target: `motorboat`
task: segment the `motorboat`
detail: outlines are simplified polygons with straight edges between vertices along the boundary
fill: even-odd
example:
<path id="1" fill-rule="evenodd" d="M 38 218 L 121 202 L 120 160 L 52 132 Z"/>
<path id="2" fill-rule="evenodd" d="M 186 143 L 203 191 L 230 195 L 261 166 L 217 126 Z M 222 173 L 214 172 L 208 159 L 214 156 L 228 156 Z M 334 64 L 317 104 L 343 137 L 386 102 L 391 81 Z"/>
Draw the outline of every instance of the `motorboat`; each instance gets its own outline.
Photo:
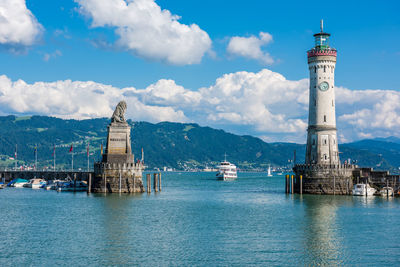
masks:
<path id="1" fill-rule="evenodd" d="M 0 182 L 0 189 L 4 189 L 6 185 L 2 182 Z"/>
<path id="2" fill-rule="evenodd" d="M 46 182 L 44 179 L 40 179 L 36 178 L 35 179 L 31 179 L 28 183 L 23 186 L 26 187 L 34 189 L 40 189 L 44 184 L 45 186 Z"/>
<path id="3" fill-rule="evenodd" d="M 58 192 L 64 192 L 68 191 L 77 192 L 87 191 L 88 186 L 87 186 L 86 182 L 82 181 L 76 181 L 76 183 L 73 182 L 75 181 L 69 181 L 65 182 L 58 182 L 57 189 Z"/>
<path id="4" fill-rule="evenodd" d="M 217 165 L 218 170 L 217 175 L 216 173 L 217 179 L 226 181 L 227 180 L 233 180 L 237 178 L 237 173 L 236 166 L 226 160 L 226 156 L 225 154 L 225 159 L 223 162 L 222 161 L 218 167 Z"/>
<path id="5" fill-rule="evenodd" d="M 368 184 L 358 184 L 354 185 L 352 192 L 354 196 L 372 196 L 375 194 L 376 190 L 376 189 L 372 187 Z"/>
<path id="6" fill-rule="evenodd" d="M 15 187 L 20 188 L 25 187 L 23 186 L 29 182 L 29 181 L 25 179 L 17 178 L 15 179 L 14 179 L 7 184 L 7 186 L 11 187 Z"/>
<path id="7" fill-rule="evenodd" d="M 45 186 L 43 188 L 47 190 L 56 190 L 58 185 L 58 183 L 63 182 L 60 180 L 49 180 Z"/>
<path id="8" fill-rule="evenodd" d="M 392 187 L 386 187 L 386 186 L 382 188 L 379 192 L 381 196 L 394 196 L 394 191 Z"/>

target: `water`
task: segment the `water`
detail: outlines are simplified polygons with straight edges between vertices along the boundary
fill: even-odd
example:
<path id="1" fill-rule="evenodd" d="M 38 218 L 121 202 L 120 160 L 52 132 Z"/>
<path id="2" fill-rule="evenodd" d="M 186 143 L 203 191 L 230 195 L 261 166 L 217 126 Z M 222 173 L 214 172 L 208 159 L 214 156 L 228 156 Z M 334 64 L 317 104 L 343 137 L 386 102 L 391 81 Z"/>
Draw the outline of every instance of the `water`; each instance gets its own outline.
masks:
<path id="1" fill-rule="evenodd" d="M 400 199 L 395 198 L 336 196 L 284 195 L 284 177 L 266 177 L 266 174 L 240 173 L 238 180 L 231 182 L 216 181 L 213 173 L 163 173 L 163 191 L 157 194 L 117 195 L 87 194 L 11 188 L 0 190 L 0 266 L 38 265 L 43 266 L 68 265 L 73 266 L 87 265 L 194 266 L 232 266 L 255 265 L 263 266 L 304 265 L 369 265 L 390 266 L 397 265 L 400 256 L 399 225 Z"/>

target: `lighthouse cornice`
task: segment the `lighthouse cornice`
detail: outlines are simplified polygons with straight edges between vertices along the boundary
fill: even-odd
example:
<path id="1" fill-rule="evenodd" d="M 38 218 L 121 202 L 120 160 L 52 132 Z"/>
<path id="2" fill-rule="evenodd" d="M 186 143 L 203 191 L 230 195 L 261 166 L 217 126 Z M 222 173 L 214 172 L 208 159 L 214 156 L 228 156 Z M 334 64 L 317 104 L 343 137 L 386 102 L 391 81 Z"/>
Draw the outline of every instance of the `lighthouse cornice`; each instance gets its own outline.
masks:
<path id="1" fill-rule="evenodd" d="M 316 131 L 325 131 L 332 130 L 336 131 L 337 130 L 336 126 L 332 125 L 309 125 L 307 129 L 307 131 L 311 131 L 309 130 Z"/>

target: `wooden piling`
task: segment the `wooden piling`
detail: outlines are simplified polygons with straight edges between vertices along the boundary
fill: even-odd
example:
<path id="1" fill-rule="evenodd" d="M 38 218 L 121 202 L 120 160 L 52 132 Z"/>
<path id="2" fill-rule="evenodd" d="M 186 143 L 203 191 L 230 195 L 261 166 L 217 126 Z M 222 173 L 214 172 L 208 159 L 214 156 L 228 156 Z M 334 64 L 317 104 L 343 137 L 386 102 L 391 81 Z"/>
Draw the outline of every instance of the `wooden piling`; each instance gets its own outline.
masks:
<path id="1" fill-rule="evenodd" d="M 389 196 L 388 184 L 388 180 L 386 176 L 386 181 L 387 195 L 387 199 Z"/>
<path id="2" fill-rule="evenodd" d="M 159 182 L 158 180 L 159 188 L 160 193 L 162 189 L 161 180 L 161 173 L 158 173 Z"/>
<path id="3" fill-rule="evenodd" d="M 302 179 L 303 178 L 301 174 L 300 177 L 300 194 L 302 194 L 303 189 L 303 185 L 302 182 L 303 184 Z"/>
<path id="4" fill-rule="evenodd" d="M 147 193 L 151 193 L 151 174 L 147 174 L 146 176 L 147 186 Z"/>
<path id="5" fill-rule="evenodd" d="M 76 190 L 76 173 L 74 173 L 74 193 Z"/>
<path id="6" fill-rule="evenodd" d="M 88 191 L 86 192 L 91 193 L 92 181 L 92 173 L 89 173 L 88 180 Z"/>
<path id="7" fill-rule="evenodd" d="M 133 178 L 133 193 L 135 193 L 135 189 L 136 185 L 135 180 L 136 182 L 136 175 L 134 175 Z"/>
<path id="8" fill-rule="evenodd" d="M 154 185 L 153 185 L 155 193 L 156 192 L 158 192 L 158 183 L 157 179 L 158 181 L 157 177 L 157 173 L 154 173 L 153 175 Z"/>
<path id="9" fill-rule="evenodd" d="M 291 194 L 294 194 L 294 185 L 293 181 L 294 179 L 294 175 L 291 175 Z"/>
<path id="10" fill-rule="evenodd" d="M 285 180 L 285 193 L 288 194 L 289 192 L 289 184 L 288 186 L 289 180 L 289 175 L 286 175 Z"/>

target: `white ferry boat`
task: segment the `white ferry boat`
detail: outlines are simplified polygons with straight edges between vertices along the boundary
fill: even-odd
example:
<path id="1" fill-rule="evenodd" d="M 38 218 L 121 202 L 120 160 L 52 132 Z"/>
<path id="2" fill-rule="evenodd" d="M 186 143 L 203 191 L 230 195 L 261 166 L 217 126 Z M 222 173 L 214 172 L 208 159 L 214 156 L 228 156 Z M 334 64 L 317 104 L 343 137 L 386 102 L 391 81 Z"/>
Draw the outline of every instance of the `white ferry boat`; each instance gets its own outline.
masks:
<path id="1" fill-rule="evenodd" d="M 236 166 L 233 164 L 227 161 L 226 160 L 226 154 L 225 156 L 225 160 L 218 165 L 217 179 L 226 181 L 227 180 L 233 180 L 237 178 L 237 173 Z"/>
<path id="2" fill-rule="evenodd" d="M 372 187 L 368 184 L 356 184 L 353 189 L 352 192 L 354 196 L 372 196 L 375 194 L 376 190 L 376 189 Z"/>

